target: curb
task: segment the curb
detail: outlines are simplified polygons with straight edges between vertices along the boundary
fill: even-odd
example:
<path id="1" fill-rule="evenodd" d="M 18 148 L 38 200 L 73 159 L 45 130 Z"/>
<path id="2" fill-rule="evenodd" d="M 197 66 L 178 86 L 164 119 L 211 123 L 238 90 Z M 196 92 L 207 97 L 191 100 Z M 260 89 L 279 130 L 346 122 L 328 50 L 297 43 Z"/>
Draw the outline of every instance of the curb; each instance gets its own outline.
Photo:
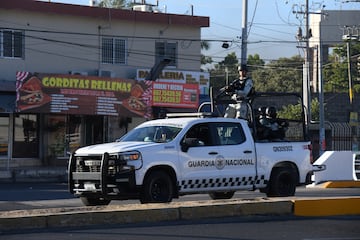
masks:
<path id="1" fill-rule="evenodd" d="M 293 212 L 295 216 L 310 216 L 314 217 L 319 216 L 323 216 L 346 215 L 360 215 L 360 198 L 358 197 L 348 198 L 339 198 L 317 199 L 306 199 L 302 200 L 300 199 L 294 201 L 294 212 Z"/>
<path id="2" fill-rule="evenodd" d="M 61 208 L 0 212 L 0 233 L 5 232 L 17 231 L 23 229 L 40 229 L 66 227 L 76 227 L 106 224 L 121 224 L 153 222 L 184 220 L 207 218 L 215 218 L 241 216 L 262 215 L 282 215 L 303 216 L 360 215 L 360 197 L 345 198 L 305 199 L 294 200 L 288 199 L 263 199 L 244 200 L 210 201 L 193 201 L 180 203 L 156 204 L 145 204 L 147 205 L 136 204 L 95 207 Z"/>
<path id="3" fill-rule="evenodd" d="M 360 188 L 360 181 L 354 181 L 348 180 L 350 181 L 330 181 L 326 182 L 323 184 L 323 188 Z"/>
<path id="4" fill-rule="evenodd" d="M 292 214 L 293 204 L 291 200 L 272 200 L 257 199 L 249 201 L 242 200 L 216 201 L 193 201 L 181 203 L 155 204 L 137 204 L 97 207 L 64 208 L 54 209 L 28 210 L 1 212 L 0 215 L 0 232 L 16 231 L 22 229 L 37 229 L 67 227 L 75 227 L 105 224 L 120 224 L 167 221 L 185 220 L 207 218 L 213 218 L 235 216 L 260 215 L 288 215 Z"/>

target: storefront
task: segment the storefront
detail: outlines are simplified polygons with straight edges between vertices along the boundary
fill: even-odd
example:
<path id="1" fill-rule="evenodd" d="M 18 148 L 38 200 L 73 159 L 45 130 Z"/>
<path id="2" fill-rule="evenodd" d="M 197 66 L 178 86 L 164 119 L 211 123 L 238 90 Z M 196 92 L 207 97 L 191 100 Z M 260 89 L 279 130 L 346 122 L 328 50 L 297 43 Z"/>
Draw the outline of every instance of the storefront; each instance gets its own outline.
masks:
<path id="1" fill-rule="evenodd" d="M 15 110 L 0 114 L 0 144 L 1 167 L 14 168 L 28 166 L 62 166 L 67 164 L 68 154 L 81 146 L 112 141 L 120 137 L 133 127 L 146 120 L 158 117 L 159 109 L 165 109 L 170 106 L 185 109 L 196 109 L 199 101 L 199 86 L 195 84 L 171 83 L 162 83 L 139 80 L 112 78 L 107 78 L 92 76 L 70 75 L 17 72 L 16 96 L 12 93 L 12 103 L 16 102 Z"/>

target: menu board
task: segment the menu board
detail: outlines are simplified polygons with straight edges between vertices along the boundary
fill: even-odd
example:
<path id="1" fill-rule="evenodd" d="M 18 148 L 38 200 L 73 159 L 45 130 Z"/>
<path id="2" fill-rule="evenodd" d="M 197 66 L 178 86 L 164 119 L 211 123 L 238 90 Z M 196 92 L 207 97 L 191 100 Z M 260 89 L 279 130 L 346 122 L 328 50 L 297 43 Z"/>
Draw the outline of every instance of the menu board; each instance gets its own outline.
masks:
<path id="1" fill-rule="evenodd" d="M 53 74 L 22 72 L 17 72 L 17 82 L 16 86 L 17 96 L 16 104 L 18 112 L 45 113 L 74 114 L 102 115 L 119 116 L 125 116 L 129 117 L 134 116 L 149 118 L 151 117 L 151 92 L 152 83 L 147 81 L 139 81 L 130 79 L 112 78 L 106 78 L 93 76 L 71 75 Z"/>
<path id="2" fill-rule="evenodd" d="M 153 82 L 152 89 L 152 95 L 151 106 L 169 107 L 186 108 L 190 108 L 197 109 L 199 102 L 199 89 L 197 84 L 183 84 L 173 83 L 157 82 Z"/>
<path id="3" fill-rule="evenodd" d="M 210 74 L 207 72 L 201 72 L 187 71 L 172 69 L 164 69 L 159 75 L 157 79 L 156 78 L 156 82 L 166 82 L 184 84 L 195 84 L 198 86 L 199 90 L 199 94 L 203 94 L 208 95 L 209 91 L 210 81 Z M 149 69 L 137 69 L 137 73 L 136 78 L 138 80 L 145 80 L 147 76 L 151 70 Z"/>

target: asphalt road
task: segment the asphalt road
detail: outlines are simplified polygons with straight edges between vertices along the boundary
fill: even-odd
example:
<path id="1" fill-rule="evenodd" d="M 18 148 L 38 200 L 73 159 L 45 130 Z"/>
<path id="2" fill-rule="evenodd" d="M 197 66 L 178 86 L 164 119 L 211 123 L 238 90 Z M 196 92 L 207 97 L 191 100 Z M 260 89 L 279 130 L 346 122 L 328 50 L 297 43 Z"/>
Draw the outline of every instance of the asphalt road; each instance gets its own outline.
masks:
<path id="1" fill-rule="evenodd" d="M 68 207 L 74 207 L 83 206 L 80 199 L 73 197 L 68 191 L 66 183 L 0 183 L 0 211 L 19 210 Z M 360 188 L 314 188 L 298 187 L 295 197 L 297 198 L 308 197 L 325 197 L 348 196 L 360 196 Z M 235 194 L 234 198 L 247 199 L 266 198 L 266 195 L 257 191 L 240 191 Z M 198 194 L 192 195 L 183 196 L 178 199 L 172 200 L 175 202 L 183 201 L 210 200 L 209 196 L 205 194 Z M 130 200 L 126 201 L 112 201 L 111 205 L 135 203 L 140 203 L 136 200 Z"/>
<path id="2" fill-rule="evenodd" d="M 236 217 L 196 220 L 180 221 L 140 224 L 112 225 L 106 225 L 76 228 L 67 228 L 49 229 L 33 231 L 19 231 L 0 235 L 0 239 L 13 240 L 35 240 L 50 239 L 54 240 L 65 239 L 73 240 L 92 239 L 96 239 L 119 240 L 124 239 L 131 240 L 150 239 L 163 240 L 193 240 L 197 239 L 202 240 L 251 240 L 274 239 L 279 240 L 283 239 L 300 240 L 360 240 L 360 216 L 350 216 L 311 218 L 276 216 L 253 216 L 251 217 Z"/>

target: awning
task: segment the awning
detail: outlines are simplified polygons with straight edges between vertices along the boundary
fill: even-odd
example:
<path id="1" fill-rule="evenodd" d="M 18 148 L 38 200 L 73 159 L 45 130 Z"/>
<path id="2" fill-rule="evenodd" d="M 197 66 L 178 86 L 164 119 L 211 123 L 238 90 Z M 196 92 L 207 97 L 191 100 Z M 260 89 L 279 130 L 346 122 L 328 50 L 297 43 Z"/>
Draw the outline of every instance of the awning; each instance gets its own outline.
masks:
<path id="1" fill-rule="evenodd" d="M 16 97 L 15 93 L 13 94 L 5 94 L 1 92 L 0 93 L 0 113 L 11 113 L 15 112 L 15 107 Z"/>
<path id="2" fill-rule="evenodd" d="M 16 89 L 15 85 L 15 81 L 0 80 L 0 93 L 5 92 L 11 92 L 15 93 Z"/>
<path id="3" fill-rule="evenodd" d="M 16 92 L 15 81 L 9 81 L 0 79 L 0 113 L 11 113 L 15 112 L 16 94 Z"/>

